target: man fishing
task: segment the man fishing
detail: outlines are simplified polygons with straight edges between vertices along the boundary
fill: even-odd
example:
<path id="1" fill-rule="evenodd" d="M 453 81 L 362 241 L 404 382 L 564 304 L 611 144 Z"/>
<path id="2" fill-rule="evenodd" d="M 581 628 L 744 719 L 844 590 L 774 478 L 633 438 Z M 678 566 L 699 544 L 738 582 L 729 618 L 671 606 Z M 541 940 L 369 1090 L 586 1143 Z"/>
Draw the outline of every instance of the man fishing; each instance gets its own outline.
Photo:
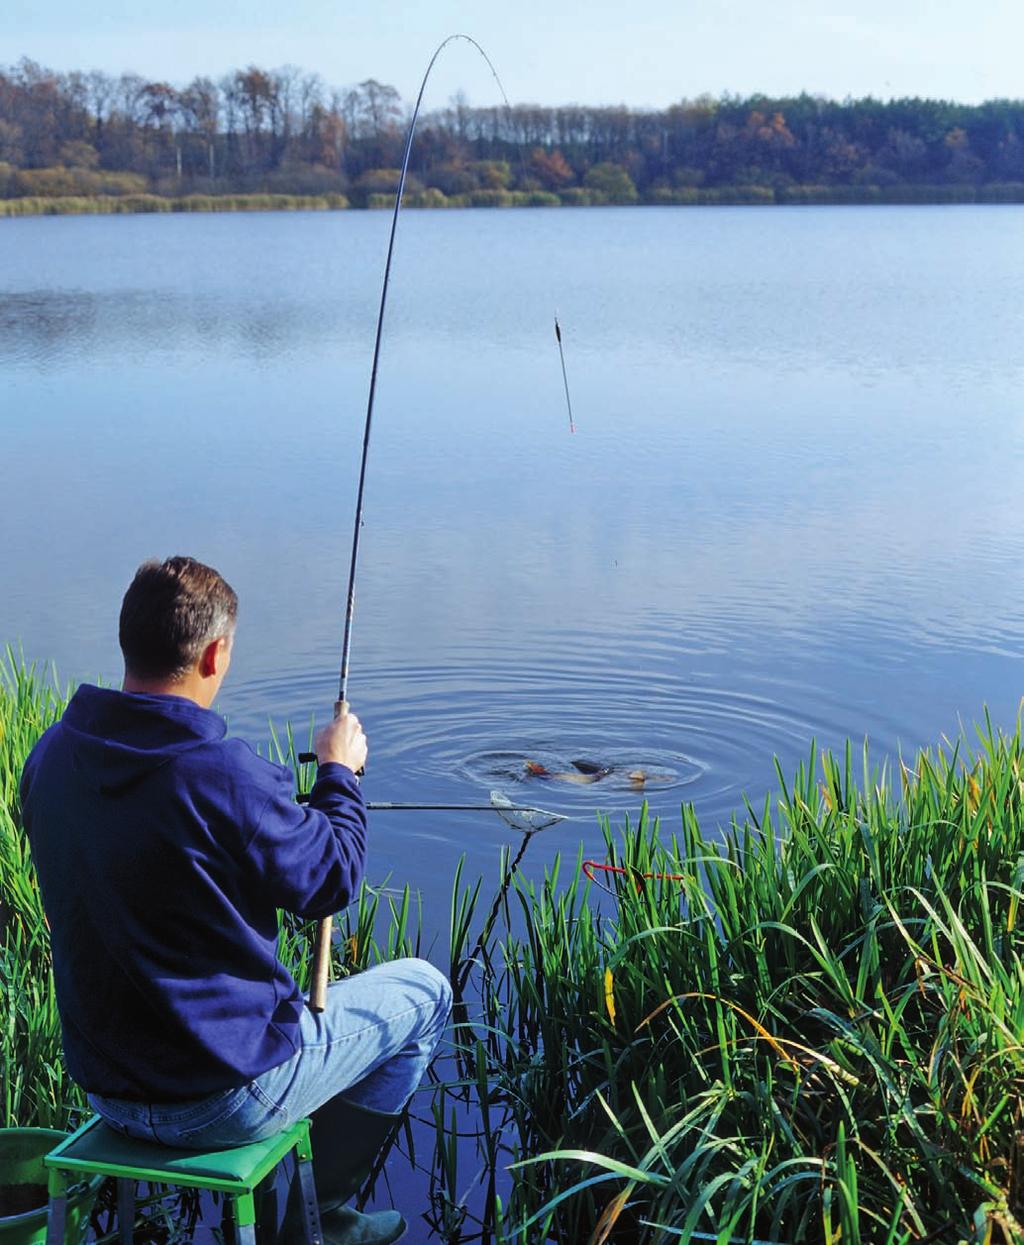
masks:
<path id="1" fill-rule="evenodd" d="M 243 741 L 225 738 L 226 723 L 210 708 L 230 665 L 237 610 L 237 595 L 216 571 L 188 557 L 140 566 L 121 604 L 119 637 L 126 667 L 122 691 L 82 685 L 59 722 L 46 732 L 26 762 L 21 787 L 23 817 L 52 933 L 55 984 L 68 1070 L 110 1126 L 136 1138 L 193 1149 L 227 1147 L 261 1139 L 308 1115 L 313 1119 L 314 1168 L 325 1240 L 336 1245 L 387 1245 L 402 1236 L 406 1224 L 395 1210 L 364 1216 L 343 1204 L 354 1194 L 424 1073 L 449 1017 L 452 996 L 447 980 L 425 960 L 403 959 L 331 984 L 323 1014 L 312 1012 L 277 954 L 278 908 L 309 920 L 323 917 L 349 904 L 364 872 L 367 830 L 365 805 L 356 776 L 368 756 L 365 735 L 355 714 L 345 712 L 316 735 L 317 777 L 307 807 L 295 803 L 291 771 L 259 758 Z M 269 1197 L 260 1218 L 282 1242 L 301 1239 L 298 1189 L 288 1206 Z"/>

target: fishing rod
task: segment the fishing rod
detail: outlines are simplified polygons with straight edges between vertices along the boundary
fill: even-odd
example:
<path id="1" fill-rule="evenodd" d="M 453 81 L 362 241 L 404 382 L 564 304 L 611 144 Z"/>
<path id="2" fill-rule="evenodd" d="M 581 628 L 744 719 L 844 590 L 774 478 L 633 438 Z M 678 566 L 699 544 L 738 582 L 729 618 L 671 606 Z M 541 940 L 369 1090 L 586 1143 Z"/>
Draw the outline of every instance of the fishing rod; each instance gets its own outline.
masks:
<path id="1" fill-rule="evenodd" d="M 437 59 L 450 43 L 461 40 L 469 43 L 479 52 L 490 69 L 507 108 L 511 106 L 497 71 L 482 47 L 469 35 L 457 33 L 445 38 L 434 51 L 423 77 L 407 133 L 399 181 L 395 196 L 377 321 L 361 456 L 353 530 L 338 695 L 334 708 L 335 718 L 347 713 L 347 690 L 356 581 L 370 438 L 387 298 L 396 234 L 416 126 L 427 83 Z M 330 969 L 331 933 L 333 918 L 329 916 L 318 922 L 314 947 L 309 1006 L 315 1012 L 322 1012 L 326 1005 L 326 992 Z"/>
<path id="2" fill-rule="evenodd" d="M 347 693 L 352 627 L 355 603 L 355 588 L 369 447 L 387 297 L 398 222 L 416 125 L 426 86 L 434 65 L 443 50 L 453 41 L 462 40 L 471 44 L 485 60 L 499 88 L 506 106 L 510 107 L 509 100 L 496 70 L 484 50 L 471 36 L 457 33 L 446 37 L 434 52 L 422 80 L 407 134 L 399 182 L 395 197 L 376 330 L 355 511 L 339 684 L 338 705 L 344 705 Z"/>

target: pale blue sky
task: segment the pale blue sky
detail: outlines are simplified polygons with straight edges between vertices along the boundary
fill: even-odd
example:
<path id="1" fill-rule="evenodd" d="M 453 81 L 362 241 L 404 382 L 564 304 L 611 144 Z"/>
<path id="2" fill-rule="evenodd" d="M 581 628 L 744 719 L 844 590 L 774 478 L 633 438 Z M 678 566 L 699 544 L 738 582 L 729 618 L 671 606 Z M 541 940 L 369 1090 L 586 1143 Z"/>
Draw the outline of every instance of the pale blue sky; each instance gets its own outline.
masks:
<path id="1" fill-rule="evenodd" d="M 196 73 L 216 75 L 251 62 L 269 67 L 290 63 L 319 73 L 332 85 L 346 86 L 371 76 L 395 85 L 409 100 L 434 47 L 446 34 L 462 30 L 480 40 L 497 67 L 512 101 L 611 103 L 660 106 L 704 92 L 785 93 L 803 90 L 830 95 L 937 96 L 971 102 L 994 96 L 1024 96 L 1024 0 L 678 0 L 616 1 L 514 0 L 499 4 L 458 0 L 172 0 L 0 0 L 0 64 L 25 55 L 54 68 L 126 69 L 181 84 Z M 476 104 L 491 103 L 496 91 L 471 48 L 457 44 L 436 71 L 428 104 L 440 104 L 461 87 Z"/>

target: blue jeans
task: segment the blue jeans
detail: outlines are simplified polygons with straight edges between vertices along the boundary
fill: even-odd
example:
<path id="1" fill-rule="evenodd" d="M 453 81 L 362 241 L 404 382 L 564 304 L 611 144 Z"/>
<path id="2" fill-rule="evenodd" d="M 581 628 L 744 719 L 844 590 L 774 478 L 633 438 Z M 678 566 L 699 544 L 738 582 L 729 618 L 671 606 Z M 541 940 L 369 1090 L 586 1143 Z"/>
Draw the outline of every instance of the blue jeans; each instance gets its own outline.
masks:
<path id="1" fill-rule="evenodd" d="M 426 961 L 409 958 L 378 966 L 329 986 L 325 1011 L 318 1015 L 304 1008 L 300 1022 L 300 1048 L 288 1061 L 261 1074 L 247 1085 L 190 1101 L 147 1104 L 89 1094 L 89 1102 L 111 1127 L 131 1137 L 189 1149 L 223 1148 L 260 1140 L 305 1117 L 336 1096 L 372 1112 L 391 1114 L 401 1111 L 420 1082 L 445 1029 L 453 1000 L 448 980 Z"/>

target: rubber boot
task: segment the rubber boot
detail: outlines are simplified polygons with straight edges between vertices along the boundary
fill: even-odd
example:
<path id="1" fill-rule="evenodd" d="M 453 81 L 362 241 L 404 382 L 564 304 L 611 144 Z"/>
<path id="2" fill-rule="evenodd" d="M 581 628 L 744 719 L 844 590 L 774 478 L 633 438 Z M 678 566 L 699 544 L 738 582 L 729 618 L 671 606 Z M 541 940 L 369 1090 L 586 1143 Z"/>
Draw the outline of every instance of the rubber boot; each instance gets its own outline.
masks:
<path id="1" fill-rule="evenodd" d="M 297 1192 L 293 1192 L 294 1163 L 289 1159 L 282 1164 L 283 1170 L 280 1175 L 264 1183 L 258 1195 L 256 1237 L 257 1245 L 306 1245 L 306 1231 Z M 333 1206 L 321 1212 L 321 1229 L 324 1245 L 391 1245 L 402 1237 L 406 1230 L 406 1222 L 396 1210 L 364 1214 L 345 1206 Z"/>
<path id="2" fill-rule="evenodd" d="M 369 1173 L 378 1154 L 397 1128 L 401 1116 L 383 1113 L 349 1103 L 339 1096 L 313 1111 L 311 1136 L 314 1176 L 325 1245 L 391 1245 L 405 1235 L 406 1223 L 396 1210 L 364 1214 L 344 1205 L 359 1189 Z M 294 1180 L 282 1228 L 276 1239 L 283 1245 L 297 1245 L 305 1239 L 297 1184 Z"/>
<path id="3" fill-rule="evenodd" d="M 349 1207 L 343 1206 L 324 1213 L 321 1217 L 321 1228 L 325 1245 L 391 1245 L 405 1235 L 407 1225 L 403 1217 L 395 1210 L 363 1214 Z"/>

